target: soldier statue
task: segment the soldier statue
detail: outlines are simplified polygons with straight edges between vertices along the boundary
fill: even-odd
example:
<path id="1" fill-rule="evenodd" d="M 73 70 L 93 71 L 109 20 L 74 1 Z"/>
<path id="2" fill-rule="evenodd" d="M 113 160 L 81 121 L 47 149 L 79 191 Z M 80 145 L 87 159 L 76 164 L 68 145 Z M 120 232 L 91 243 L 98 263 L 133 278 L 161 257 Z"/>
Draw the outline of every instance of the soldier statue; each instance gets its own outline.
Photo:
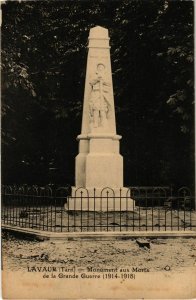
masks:
<path id="1" fill-rule="evenodd" d="M 110 85 L 109 83 L 105 81 L 105 65 L 101 63 L 100 62 L 97 66 L 96 77 L 90 82 L 91 88 L 91 92 L 89 101 L 90 119 L 92 123 L 93 121 L 93 127 L 96 128 L 102 126 L 104 127 L 106 124 L 110 105 L 108 97 L 108 88 Z"/>

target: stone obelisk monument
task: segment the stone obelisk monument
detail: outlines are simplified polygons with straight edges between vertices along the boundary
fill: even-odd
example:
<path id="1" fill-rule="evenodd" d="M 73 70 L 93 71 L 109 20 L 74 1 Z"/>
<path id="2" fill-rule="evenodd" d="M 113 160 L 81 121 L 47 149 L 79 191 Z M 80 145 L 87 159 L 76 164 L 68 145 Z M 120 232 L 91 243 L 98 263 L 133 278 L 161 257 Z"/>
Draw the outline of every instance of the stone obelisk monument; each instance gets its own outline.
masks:
<path id="1" fill-rule="evenodd" d="M 115 112 L 113 90 L 108 30 L 100 26 L 96 26 L 90 30 L 88 52 L 85 87 L 83 109 L 82 129 L 80 135 L 76 138 L 79 142 L 79 153 L 76 158 L 75 165 L 75 187 L 72 187 L 72 194 L 68 201 L 67 207 L 70 209 L 83 210 L 106 210 L 106 205 L 108 210 L 113 210 L 115 205 L 115 210 L 123 209 L 127 208 L 127 200 L 119 197 L 128 197 L 129 210 L 134 200 L 130 199 L 128 189 L 123 187 L 123 158 L 119 153 L 119 141 L 122 137 L 116 134 Z M 105 197 L 106 186 L 112 189 L 109 196 L 116 196 L 107 199 L 107 204 L 104 197 L 100 204 L 100 196 Z M 81 190 L 82 192 L 82 201 L 81 198 Z"/>

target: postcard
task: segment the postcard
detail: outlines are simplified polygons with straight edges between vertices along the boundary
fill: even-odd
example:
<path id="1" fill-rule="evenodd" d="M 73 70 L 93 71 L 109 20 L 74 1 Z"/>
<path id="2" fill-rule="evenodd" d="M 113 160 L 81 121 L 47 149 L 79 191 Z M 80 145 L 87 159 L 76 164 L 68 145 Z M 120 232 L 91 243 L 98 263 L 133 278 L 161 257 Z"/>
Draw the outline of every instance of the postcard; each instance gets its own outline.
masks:
<path id="1" fill-rule="evenodd" d="M 24 1 L 1 1 L 2 21 L 1 28 L 2 46 L 2 188 L 1 216 L 2 240 L 2 291 L 4 299 L 196 299 L 196 206 L 194 190 L 194 7 L 193 1 L 129 1 L 125 0 L 107 1 L 72 1 L 66 0 Z"/>

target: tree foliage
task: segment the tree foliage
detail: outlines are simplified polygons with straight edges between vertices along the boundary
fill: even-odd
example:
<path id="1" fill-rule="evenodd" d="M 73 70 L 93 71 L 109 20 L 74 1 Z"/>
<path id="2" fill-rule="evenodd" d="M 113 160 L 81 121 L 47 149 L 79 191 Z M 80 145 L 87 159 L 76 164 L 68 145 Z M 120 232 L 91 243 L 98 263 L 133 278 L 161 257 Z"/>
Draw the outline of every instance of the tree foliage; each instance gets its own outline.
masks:
<path id="1" fill-rule="evenodd" d="M 3 181 L 11 183 L 23 182 L 44 184 L 50 181 L 58 183 L 73 183 L 74 175 L 74 158 L 77 153 L 77 144 L 75 138 L 80 132 L 87 51 L 87 41 L 90 28 L 97 25 L 103 26 L 109 29 L 117 122 L 117 132 L 123 136 L 121 147 L 125 162 L 125 183 L 131 185 L 152 184 L 191 184 L 193 180 L 193 92 L 193 1 L 139 1 L 118 0 L 108 1 L 104 0 L 90 1 L 48 1 L 9 1 L 2 5 L 3 14 L 2 35 L 2 99 Z"/>

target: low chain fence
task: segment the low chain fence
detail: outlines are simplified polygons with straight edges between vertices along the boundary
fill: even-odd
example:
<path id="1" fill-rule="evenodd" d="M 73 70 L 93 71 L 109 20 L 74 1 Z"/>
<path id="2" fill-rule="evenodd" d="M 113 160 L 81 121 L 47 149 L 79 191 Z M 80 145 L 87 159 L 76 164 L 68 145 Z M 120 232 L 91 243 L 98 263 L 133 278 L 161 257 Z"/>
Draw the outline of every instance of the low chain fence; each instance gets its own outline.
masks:
<path id="1" fill-rule="evenodd" d="M 164 231 L 175 230 L 179 231 L 192 230 L 196 230 L 196 221 L 195 198 L 189 188 L 183 187 L 175 191 L 168 187 L 130 187 L 127 194 L 122 196 L 121 189 L 116 197 L 116 191 L 108 187 L 104 188 L 104 192 L 97 196 L 96 189 L 94 189 L 94 195 L 89 196 L 87 190 L 82 188 L 77 190 L 76 194 L 70 198 L 70 189 L 67 187 L 59 187 L 53 188 L 49 186 L 42 187 L 34 186 L 4 186 L 2 188 L 2 212 L 1 214 L 2 224 L 22 227 L 54 232 L 84 232 L 89 231 L 93 232 L 112 231 Z M 115 206 L 117 200 L 120 205 L 117 210 Z M 83 205 L 84 201 L 88 204 L 84 209 Z M 96 208 L 105 206 L 104 210 Z M 69 204 L 71 200 L 73 204 L 71 208 Z M 79 208 L 75 203 L 79 204 Z M 113 206 L 109 205 L 113 202 Z M 130 202 L 131 199 L 135 200 Z"/>

